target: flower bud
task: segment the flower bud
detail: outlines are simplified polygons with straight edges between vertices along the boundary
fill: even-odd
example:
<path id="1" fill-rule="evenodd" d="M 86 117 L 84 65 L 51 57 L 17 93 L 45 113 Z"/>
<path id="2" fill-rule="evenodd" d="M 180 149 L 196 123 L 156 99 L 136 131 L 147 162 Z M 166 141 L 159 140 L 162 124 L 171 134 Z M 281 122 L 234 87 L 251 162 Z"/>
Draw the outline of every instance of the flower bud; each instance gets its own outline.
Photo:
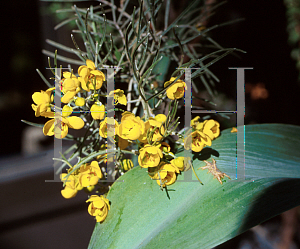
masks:
<path id="1" fill-rule="evenodd" d="M 72 107 L 71 107 L 67 105 L 65 105 L 62 110 L 62 115 L 63 117 L 67 117 L 71 115 L 73 111 Z"/>
<path id="2" fill-rule="evenodd" d="M 81 97 L 77 97 L 75 101 L 75 105 L 78 106 L 84 106 L 85 104 L 85 99 Z"/>
<path id="3" fill-rule="evenodd" d="M 134 167 L 132 160 L 130 159 L 123 159 L 122 162 L 122 166 L 124 170 L 125 171 L 127 171 Z"/>

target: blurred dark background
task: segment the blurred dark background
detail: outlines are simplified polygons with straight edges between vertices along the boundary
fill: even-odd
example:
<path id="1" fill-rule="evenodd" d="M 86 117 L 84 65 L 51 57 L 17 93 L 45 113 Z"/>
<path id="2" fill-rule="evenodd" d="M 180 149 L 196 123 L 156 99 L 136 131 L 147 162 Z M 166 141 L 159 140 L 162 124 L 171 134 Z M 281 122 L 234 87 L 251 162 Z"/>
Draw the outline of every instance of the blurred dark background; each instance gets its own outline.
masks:
<path id="1" fill-rule="evenodd" d="M 39 161 L 39 156 L 34 155 L 25 159 L 21 156 L 21 152 L 29 154 L 41 150 L 52 149 L 46 145 L 51 142 L 54 138 L 43 138 L 40 148 L 31 148 L 31 138 L 41 135 L 42 130 L 24 130 L 29 128 L 21 119 L 39 123 L 45 122 L 43 118 L 35 118 L 31 106 L 32 102 L 31 95 L 36 91 L 45 90 L 46 86 L 40 78 L 35 69 L 39 68 L 42 73 L 49 75 L 44 67 L 48 67 L 47 57 L 40 52 L 44 48 L 54 52 L 54 47 L 45 44 L 46 38 L 72 46 L 69 31 L 71 27 L 65 27 L 56 31 L 52 28 L 60 21 L 50 13 L 58 6 L 36 0 L 18 1 L 2 1 L 3 11 L 1 18 L 2 30 L 1 39 L 2 87 L 0 93 L 0 112 L 1 118 L 0 127 L 1 131 L 0 166 L 1 205 L 0 232 L 0 248 L 86 248 L 94 225 L 93 218 L 88 215 L 84 201 L 87 197 L 83 195 L 75 201 L 65 200 L 61 197 L 59 192 L 62 187 L 60 183 L 45 183 L 44 179 L 53 179 L 51 153 L 43 152 L 45 158 Z M 296 63 L 290 56 L 292 47 L 288 44 L 286 9 L 282 0 L 247 1 L 233 0 L 228 0 L 209 21 L 209 26 L 238 18 L 245 18 L 245 21 L 216 29 L 211 33 L 212 37 L 224 47 L 235 47 L 245 50 L 248 54 L 239 54 L 240 58 L 233 56 L 228 56 L 210 68 L 218 76 L 221 82 L 217 84 L 217 90 L 225 96 L 223 100 L 232 103 L 236 97 L 236 71 L 227 67 L 253 67 L 253 70 L 246 70 L 245 76 L 246 86 L 246 112 L 245 123 L 283 123 L 300 125 L 300 105 L 299 100 L 300 88 L 297 79 L 299 73 L 296 69 Z M 236 248 L 244 237 L 240 237 L 219 248 Z M 294 229 L 293 239 L 295 247 L 290 248 L 298 248 L 300 237 L 299 229 Z M 30 173 L 26 174 L 26 170 L 32 160 L 40 162 Z M 278 217 L 273 219 L 274 224 L 281 224 L 283 218 Z M 294 219 L 298 219 L 300 213 L 296 210 L 293 214 Z M 48 204 L 44 196 L 50 196 Z M 11 173 L 13 166 L 18 170 Z M 84 2 L 75 4 L 84 6 Z M 243 248 L 261 248 L 257 246 Z M 251 232 L 250 238 L 256 232 Z M 17 242 L 18 237 L 22 245 Z M 56 244 L 50 243 L 57 240 Z M 51 247 L 45 247 L 46 243 Z"/>

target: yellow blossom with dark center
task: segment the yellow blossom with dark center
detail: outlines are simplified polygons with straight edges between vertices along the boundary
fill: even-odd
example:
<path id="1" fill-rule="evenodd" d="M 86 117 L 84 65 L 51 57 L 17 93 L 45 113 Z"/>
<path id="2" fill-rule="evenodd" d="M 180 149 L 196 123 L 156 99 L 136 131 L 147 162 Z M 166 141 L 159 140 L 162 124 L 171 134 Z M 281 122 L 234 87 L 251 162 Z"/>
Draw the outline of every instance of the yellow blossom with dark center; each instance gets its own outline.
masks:
<path id="1" fill-rule="evenodd" d="M 105 77 L 104 73 L 96 69 L 94 62 L 93 62 L 90 60 L 86 60 L 86 65 L 81 66 L 78 68 L 79 80 L 81 83 L 81 87 L 86 91 L 95 90 L 93 89 L 97 90 L 101 88 L 104 81 L 105 81 Z"/>
<path id="2" fill-rule="evenodd" d="M 114 103 L 112 104 L 118 105 L 116 104 L 121 104 L 126 106 L 127 104 L 127 100 L 125 94 L 124 96 L 124 91 L 119 89 L 117 89 L 115 90 L 110 92 L 109 95 L 111 98 L 113 95 L 114 99 Z"/>
<path id="3" fill-rule="evenodd" d="M 153 167 L 155 167 L 159 165 L 161 157 L 162 159 L 163 157 L 163 155 L 159 147 L 157 146 L 152 146 L 148 144 L 138 151 L 140 152 L 138 159 L 139 165 L 144 168 Z"/>
<path id="4" fill-rule="evenodd" d="M 176 174 L 180 173 L 179 169 L 175 166 L 171 164 L 169 164 L 162 162 L 159 166 L 157 171 L 151 178 L 156 180 L 157 184 L 161 186 L 161 187 L 165 187 L 172 184 L 176 181 L 177 176 Z"/>
<path id="5" fill-rule="evenodd" d="M 216 138 L 220 135 L 220 128 L 219 130 L 220 124 L 218 122 L 212 119 L 208 120 L 205 120 L 203 123 L 203 128 L 202 132 L 205 134 L 212 140 Z"/>
<path id="6" fill-rule="evenodd" d="M 139 118 L 141 117 L 134 117 L 136 116 L 132 113 L 128 112 L 124 112 L 122 115 L 121 122 L 119 126 L 118 133 L 118 135 L 124 139 L 134 140 L 139 138 L 141 134 L 143 134 L 145 130 L 145 126 L 144 121 Z"/>
<path id="7" fill-rule="evenodd" d="M 89 199 L 85 202 L 90 202 L 89 206 L 88 207 L 88 211 L 90 215 L 95 217 L 97 222 L 103 222 L 107 216 L 108 212 L 110 208 L 109 200 L 103 196 L 91 195 Z"/>
<path id="8" fill-rule="evenodd" d="M 178 99 L 182 98 L 184 95 L 186 84 L 185 82 L 179 79 L 176 82 L 166 90 L 167 96 L 170 100 Z M 170 81 L 165 82 L 164 85 L 165 88 L 169 85 L 173 83 L 176 79 L 176 77 L 171 77 Z"/>
<path id="9" fill-rule="evenodd" d="M 100 179 L 104 176 L 103 175 L 101 171 L 97 161 L 93 161 L 89 164 L 85 164 L 80 167 L 79 172 L 79 183 L 84 187 L 93 186 L 97 184 L 99 180 Z"/>
<path id="10" fill-rule="evenodd" d="M 211 140 L 207 135 L 200 131 L 196 130 L 197 131 L 192 132 L 184 142 L 184 145 L 185 149 L 190 149 L 195 152 L 199 152 L 206 146 L 211 146 Z"/>

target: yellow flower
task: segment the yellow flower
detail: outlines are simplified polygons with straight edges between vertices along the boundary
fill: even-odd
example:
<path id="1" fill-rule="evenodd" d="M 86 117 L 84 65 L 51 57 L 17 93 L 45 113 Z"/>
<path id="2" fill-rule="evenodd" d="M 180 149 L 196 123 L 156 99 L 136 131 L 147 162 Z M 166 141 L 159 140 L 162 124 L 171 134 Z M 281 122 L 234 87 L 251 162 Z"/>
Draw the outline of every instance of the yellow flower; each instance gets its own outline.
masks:
<path id="1" fill-rule="evenodd" d="M 74 97 L 81 89 L 80 86 L 80 82 L 77 77 L 69 72 L 64 72 L 63 75 L 64 77 L 62 85 L 62 90 L 64 94 L 65 95 L 61 98 L 61 102 L 64 103 L 69 103 Z"/>
<path id="2" fill-rule="evenodd" d="M 88 91 L 96 89 L 94 90 L 96 90 L 100 89 L 103 83 L 104 80 L 105 82 L 105 77 L 104 73 L 98 70 L 96 70 L 95 64 L 90 60 L 86 60 L 86 66 L 80 66 L 78 69 L 79 79 L 81 83 L 81 87 L 85 90 Z"/>
<path id="3" fill-rule="evenodd" d="M 121 125 L 120 123 L 118 132 L 119 136 L 123 138 L 124 139 L 134 140 L 139 138 L 141 134 L 143 134 L 145 130 L 145 126 L 144 121 L 141 120 L 140 117 L 135 117 L 135 115 L 129 112 L 124 112 L 123 114 L 122 112 Z"/>
<path id="4" fill-rule="evenodd" d="M 63 117 L 67 117 L 71 115 L 73 111 L 72 107 L 65 105 L 62 110 L 62 115 Z"/>
<path id="5" fill-rule="evenodd" d="M 89 164 L 85 164 L 80 167 L 79 172 L 79 183 L 84 187 L 93 186 L 97 184 L 99 180 L 103 176 L 97 161 L 93 161 Z"/>
<path id="6" fill-rule="evenodd" d="M 76 91 L 79 86 L 80 88 L 80 83 L 78 79 L 75 75 L 70 73 L 71 72 L 64 72 L 63 74 L 64 78 L 62 80 L 62 88 L 63 92 L 74 91 Z"/>
<path id="7" fill-rule="evenodd" d="M 179 169 L 171 164 L 164 163 L 160 163 L 158 171 L 158 173 L 155 173 L 153 177 L 150 178 L 155 179 L 157 180 L 157 184 L 161 186 L 162 187 L 166 187 L 166 185 L 170 185 L 174 183 L 176 180 L 176 174 L 180 173 Z"/>
<path id="8" fill-rule="evenodd" d="M 139 165 L 144 168 L 153 167 L 155 167 L 159 165 L 161 157 L 162 159 L 163 157 L 163 155 L 160 149 L 156 146 L 152 146 L 148 144 L 141 149 L 139 150 L 140 154 L 138 158 Z"/>
<path id="9" fill-rule="evenodd" d="M 93 104 L 90 110 L 92 116 L 94 120 L 100 119 L 98 120 L 100 120 L 104 118 L 105 114 L 105 106 L 103 105 L 100 106 L 100 105 L 96 103 L 94 104 Z"/>
<path id="10" fill-rule="evenodd" d="M 165 123 L 166 119 L 166 116 L 163 114 L 158 114 L 155 116 L 155 120 L 161 123 Z"/>
<path id="11" fill-rule="evenodd" d="M 78 106 L 84 106 L 85 104 L 85 99 L 81 97 L 77 97 L 75 100 L 75 105 Z"/>
<path id="12" fill-rule="evenodd" d="M 134 167 L 132 160 L 130 159 L 123 159 L 122 162 L 122 166 L 124 171 L 127 171 Z"/>
<path id="13" fill-rule="evenodd" d="M 180 171 L 184 171 L 184 157 L 178 157 L 170 161 L 170 162 L 172 165 L 177 167 Z"/>
<path id="14" fill-rule="evenodd" d="M 59 128 L 61 131 L 61 137 L 59 138 L 65 138 L 68 133 L 68 128 L 76 129 L 80 129 L 83 128 L 84 124 L 84 121 L 80 118 L 75 116 L 70 116 L 72 117 L 61 117 Z M 55 122 L 54 113 L 52 113 L 52 119 L 45 123 L 45 124 L 43 128 L 43 132 L 45 136 L 53 136 L 54 134 L 54 128 Z"/>
<path id="15" fill-rule="evenodd" d="M 32 107 L 35 112 L 35 115 L 36 117 L 43 116 L 46 112 L 50 112 L 51 111 L 50 104 L 53 100 L 53 95 L 51 98 L 52 91 L 56 88 L 54 87 L 55 88 L 50 88 L 45 91 L 37 92 L 35 92 L 32 96 L 32 98 L 34 102 L 36 105 L 32 104 Z"/>
<path id="16" fill-rule="evenodd" d="M 107 127 L 110 134 L 110 135 L 115 134 L 113 135 L 118 135 L 118 131 L 119 125 L 117 121 L 111 118 L 106 117 L 100 124 L 99 133 L 99 135 L 105 138 L 107 138 Z M 111 124 L 114 123 L 114 126 Z M 108 121 L 109 119 L 109 123 Z"/>
<path id="17" fill-rule="evenodd" d="M 178 99 L 182 98 L 184 95 L 186 84 L 182 80 L 178 79 L 173 85 L 166 90 L 167 96 L 170 100 Z M 170 81 L 165 82 L 164 85 L 165 88 L 173 82 L 175 81 L 176 77 L 171 77 Z"/>
<path id="18" fill-rule="evenodd" d="M 115 90 L 110 92 L 109 95 L 110 97 L 114 96 L 114 103 L 115 105 L 120 104 L 125 105 L 126 107 L 127 103 L 127 100 L 125 94 L 124 96 L 124 91 L 119 89 L 117 89 Z"/>
<path id="19" fill-rule="evenodd" d="M 107 216 L 108 212 L 108 211 L 110 208 L 109 200 L 103 196 L 91 195 L 91 197 L 85 202 L 91 202 L 88 207 L 88 211 L 91 216 L 95 216 L 97 222 L 103 222 Z"/>
<path id="20" fill-rule="evenodd" d="M 216 138 L 220 135 L 220 128 L 219 130 L 220 124 L 218 122 L 212 119 L 208 120 L 205 120 L 203 123 L 203 128 L 202 132 L 205 134 L 212 140 Z"/>
<path id="21" fill-rule="evenodd" d="M 198 130 L 195 131 L 191 133 L 191 134 L 186 140 L 184 144 L 185 149 L 193 149 L 191 150 L 195 152 L 199 152 L 206 146 L 211 146 L 211 140 L 207 135 L 202 132 Z"/>
<path id="22" fill-rule="evenodd" d="M 61 191 L 62 196 L 67 199 L 72 198 L 76 196 L 77 192 L 83 188 L 79 182 L 78 179 L 78 175 L 75 173 L 71 174 L 68 178 L 66 177 L 67 175 L 66 173 L 62 173 L 60 176 L 61 180 L 63 181 L 67 180 L 65 186 L 66 187 L 62 190 Z M 68 170 L 72 170 L 72 168 Z"/>

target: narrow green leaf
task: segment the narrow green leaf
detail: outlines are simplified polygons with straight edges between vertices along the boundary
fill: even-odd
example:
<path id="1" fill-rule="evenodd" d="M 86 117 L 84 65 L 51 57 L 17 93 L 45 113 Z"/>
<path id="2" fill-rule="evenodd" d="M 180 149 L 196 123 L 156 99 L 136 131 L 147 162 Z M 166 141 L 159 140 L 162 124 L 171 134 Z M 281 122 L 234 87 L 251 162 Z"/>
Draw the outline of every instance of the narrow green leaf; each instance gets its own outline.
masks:
<path id="1" fill-rule="evenodd" d="M 162 34 L 163 37 L 171 28 L 172 28 L 177 24 L 179 20 L 183 18 L 190 10 L 194 5 L 196 2 L 197 4 L 197 0 L 194 0 L 179 16 L 175 19 L 171 25 L 169 25 L 167 29 L 166 28 Z"/>
<path id="2" fill-rule="evenodd" d="M 29 125 L 41 128 L 44 127 L 44 124 L 39 124 L 31 122 L 24 120 L 22 120 L 20 121 Z"/>
<path id="3" fill-rule="evenodd" d="M 40 71 L 39 69 L 36 69 L 37 72 L 46 85 L 50 88 L 54 86 L 52 85 L 51 84 L 43 75 Z"/>
<path id="4" fill-rule="evenodd" d="M 63 56 L 57 55 L 57 60 L 61 60 L 60 61 L 72 64 L 78 65 L 82 65 L 82 61 L 77 60 L 68 58 Z M 53 58 L 54 58 L 54 56 L 55 54 L 51 52 L 46 50 L 42 50 L 42 53 Z"/>

